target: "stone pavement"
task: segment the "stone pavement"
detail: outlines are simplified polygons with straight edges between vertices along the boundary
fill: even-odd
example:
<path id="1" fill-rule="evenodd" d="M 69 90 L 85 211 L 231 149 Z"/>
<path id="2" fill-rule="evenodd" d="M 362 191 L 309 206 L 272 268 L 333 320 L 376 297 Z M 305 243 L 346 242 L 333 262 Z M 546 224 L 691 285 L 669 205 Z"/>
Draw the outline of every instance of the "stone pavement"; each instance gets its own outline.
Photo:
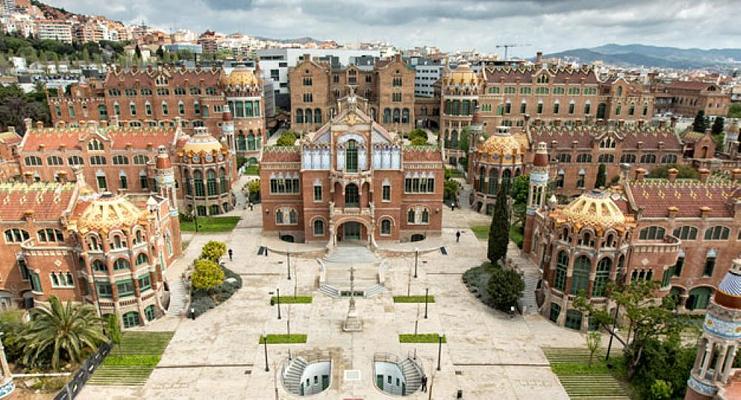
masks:
<path id="1" fill-rule="evenodd" d="M 376 352 L 392 353 L 402 357 L 414 353 L 430 378 L 434 399 L 454 399 L 458 389 L 463 390 L 465 399 L 564 399 L 568 397 L 549 367 L 540 346 L 583 347 L 585 339 L 580 333 L 555 326 L 536 314 L 513 317 L 488 308 L 468 292 L 461 279 L 462 272 L 484 261 L 486 243 L 475 238 L 468 226 L 488 223 L 489 218 L 464 209 L 445 210 L 442 236 L 413 244 L 395 244 L 387 246 L 408 249 L 445 245 L 450 253 L 446 256 L 434 251 L 421 255 L 417 278 L 410 278 L 414 263 L 414 256 L 388 258 L 389 267 L 386 279 L 387 292 L 371 299 L 357 299 L 357 307 L 365 328 L 359 333 L 342 333 L 341 325 L 347 313 L 348 299 L 332 299 L 316 291 L 319 267 L 314 259 L 292 257 L 292 280 L 286 279 L 286 256 L 271 252 L 268 256 L 256 256 L 258 247 L 266 244 L 296 251 L 305 247 L 322 247 L 283 243 L 261 235 L 260 207 L 253 211 L 243 210 L 243 218 L 232 233 L 220 235 L 195 235 L 184 256 L 167 274 L 169 280 L 180 276 L 208 239 L 225 240 L 235 253 L 235 260 L 226 264 L 244 278 L 244 286 L 232 298 L 195 320 L 167 316 L 141 329 L 154 330 L 176 330 L 175 335 L 145 386 L 138 388 L 86 386 L 78 399 L 297 399 L 285 391 L 276 376 L 291 349 L 293 353 L 314 350 L 329 350 L 335 355 L 330 389 L 312 397 L 318 399 L 390 399 L 394 397 L 381 393 L 374 385 L 372 360 Z M 290 315 L 291 333 L 308 333 L 306 345 L 268 345 L 269 372 L 265 371 L 264 349 L 257 342 L 261 333 L 285 333 Z M 437 371 L 437 344 L 400 344 L 398 334 L 413 333 L 416 319 L 419 333 L 440 333 L 446 335 L 447 343 L 442 346 L 441 370 Z M 313 304 L 282 305 L 282 319 L 278 321 L 276 307 L 269 305 L 270 294 L 278 287 L 285 294 L 313 294 Z M 429 305 L 428 318 L 424 319 L 424 305 L 393 303 L 392 295 L 423 294 L 426 287 L 437 301 Z M 360 370 L 360 381 L 343 381 L 342 371 Z M 534 267 L 518 261 L 528 276 Z M 429 394 L 417 393 L 406 398 L 427 399 Z M 457 230 L 463 230 L 460 243 L 454 243 Z"/>

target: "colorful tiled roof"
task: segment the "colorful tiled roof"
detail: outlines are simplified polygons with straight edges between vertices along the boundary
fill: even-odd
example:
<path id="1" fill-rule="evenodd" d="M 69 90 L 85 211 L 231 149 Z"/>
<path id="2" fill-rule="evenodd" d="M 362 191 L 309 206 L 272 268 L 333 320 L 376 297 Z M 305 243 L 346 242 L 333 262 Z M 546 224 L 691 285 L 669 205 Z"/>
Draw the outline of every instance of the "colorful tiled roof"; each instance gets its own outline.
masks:
<path id="1" fill-rule="evenodd" d="M 73 183 L 51 183 L 37 182 L 32 184 L 20 183 L 0 183 L 0 220 L 4 222 L 13 221 L 21 221 L 28 213 L 32 213 L 33 219 L 45 221 L 58 220 L 68 206 L 73 195 L 75 186 Z"/>
<path id="2" fill-rule="evenodd" d="M 680 151 L 683 146 L 671 127 L 662 127 L 626 125 L 621 127 L 604 125 L 556 126 L 548 126 L 541 124 L 533 124 L 526 129 L 530 142 L 544 142 L 550 145 L 554 141 L 558 142 L 556 148 L 571 148 L 575 140 L 578 148 L 591 148 L 595 139 L 603 137 L 609 133 L 622 142 L 624 149 L 638 149 L 638 142 L 642 142 L 642 149 L 659 149 L 659 143 L 663 142 L 663 149 Z"/>
<path id="3" fill-rule="evenodd" d="M 263 154 L 261 159 L 261 163 L 272 162 L 300 162 L 301 160 L 300 148 L 297 146 L 267 146 L 263 148 Z"/>
<path id="4" fill-rule="evenodd" d="M 621 228 L 627 221 L 626 217 L 611 197 L 611 193 L 607 191 L 596 191 L 586 192 L 563 208 L 553 212 L 553 216 L 574 226 L 577 230 L 583 227 L 590 227 L 594 229 L 599 230 L 610 228 Z"/>
<path id="5" fill-rule="evenodd" d="M 146 149 L 150 146 L 155 149 L 161 145 L 169 147 L 173 145 L 176 134 L 176 128 L 148 127 L 100 127 L 92 124 L 80 127 L 55 127 L 35 128 L 28 130 L 23 138 L 20 151 L 32 152 L 42 150 L 42 145 L 44 150 L 56 150 L 63 146 L 69 149 L 80 149 L 87 140 L 97 137 L 110 145 L 113 150 L 122 150 L 129 146 L 138 149 Z"/>
<path id="6" fill-rule="evenodd" d="M 495 156 L 510 155 L 515 156 L 519 155 L 523 149 L 522 142 L 518 140 L 515 136 L 508 132 L 504 131 L 497 131 L 482 144 L 477 148 L 477 152 Z"/>
<path id="7" fill-rule="evenodd" d="M 721 217 L 730 218 L 734 216 L 734 202 L 741 199 L 741 187 L 738 183 L 716 180 L 710 180 L 703 182 L 696 180 L 687 180 L 681 179 L 671 182 L 665 179 L 645 179 L 638 181 L 633 181 L 626 183 L 626 188 L 629 192 L 634 207 L 643 210 L 642 217 L 664 217 L 668 215 L 667 205 L 676 206 L 677 217 L 701 217 L 701 208 L 707 207 L 707 217 Z"/>
<path id="8" fill-rule="evenodd" d="M 533 76 L 545 71 L 549 76 L 549 82 L 554 83 L 573 83 L 596 84 L 600 83 L 592 68 L 586 67 L 582 68 L 560 67 L 539 67 L 531 65 L 532 66 L 509 67 L 511 66 L 500 66 L 485 68 L 484 73 L 485 78 L 488 83 L 493 84 L 498 83 L 503 80 L 506 83 L 514 83 L 518 78 L 521 83 L 532 83 Z"/>
<path id="9" fill-rule="evenodd" d="M 70 220 L 70 227 L 82 233 L 92 230 L 106 232 L 114 228 L 129 227 L 137 223 L 139 219 L 146 215 L 146 211 L 138 207 L 129 201 L 123 196 L 115 196 L 108 193 L 81 200 L 75 211 L 74 215 Z"/>

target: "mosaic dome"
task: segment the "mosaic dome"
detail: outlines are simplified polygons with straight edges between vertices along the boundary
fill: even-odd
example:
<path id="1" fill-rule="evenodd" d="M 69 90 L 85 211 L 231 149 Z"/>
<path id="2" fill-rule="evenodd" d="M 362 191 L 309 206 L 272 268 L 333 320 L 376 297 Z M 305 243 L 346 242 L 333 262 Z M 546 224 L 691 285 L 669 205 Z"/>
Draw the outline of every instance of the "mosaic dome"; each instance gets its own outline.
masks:
<path id="1" fill-rule="evenodd" d="M 459 65 L 453 70 L 449 72 L 446 78 L 448 84 L 476 84 L 479 78 L 477 73 L 471 69 L 467 62 Z"/>
<path id="2" fill-rule="evenodd" d="M 196 128 L 194 135 L 189 138 L 183 147 L 182 151 L 187 152 L 199 153 L 203 152 L 207 153 L 211 153 L 214 151 L 220 151 L 223 149 L 223 145 L 215 138 L 209 134 L 206 128 Z"/>
<path id="3" fill-rule="evenodd" d="M 568 223 L 578 227 L 585 226 L 604 229 L 624 224 L 626 220 L 622 212 L 610 197 L 608 192 L 594 191 L 584 193 L 561 210 L 561 213 Z"/>
<path id="4" fill-rule="evenodd" d="M 222 85 L 227 86 L 247 86 L 258 85 L 259 83 L 257 78 L 252 70 L 245 67 L 237 67 L 231 71 L 228 75 L 223 75 L 221 79 Z"/>
<path id="5" fill-rule="evenodd" d="M 516 156 L 521 154 L 521 143 L 512 135 L 508 132 L 501 131 L 496 133 L 487 139 L 479 148 L 479 152 L 487 154 L 491 156 L 496 155 L 514 155 Z"/>
<path id="6" fill-rule="evenodd" d="M 146 212 L 139 208 L 122 196 L 115 196 L 109 193 L 106 193 L 91 201 L 89 205 L 83 210 L 77 221 L 77 228 L 82 232 L 93 230 L 108 231 L 114 228 L 133 226 Z"/>

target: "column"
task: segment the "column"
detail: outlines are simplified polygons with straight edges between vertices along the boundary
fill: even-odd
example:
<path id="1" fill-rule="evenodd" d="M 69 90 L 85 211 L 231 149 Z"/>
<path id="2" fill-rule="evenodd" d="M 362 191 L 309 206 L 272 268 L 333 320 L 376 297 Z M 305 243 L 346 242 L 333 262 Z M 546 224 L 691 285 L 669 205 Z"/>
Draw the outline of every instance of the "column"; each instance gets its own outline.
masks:
<path id="1" fill-rule="evenodd" d="M 734 361 L 737 350 L 737 345 L 730 345 L 727 350 L 725 362 L 723 366 L 722 373 L 719 379 L 724 384 L 728 382 L 728 378 Z"/>
<path id="2" fill-rule="evenodd" d="M 720 348 L 714 367 L 713 381 L 717 381 L 720 380 L 724 366 L 726 360 L 725 360 L 728 350 L 728 344 L 717 344 Z"/>

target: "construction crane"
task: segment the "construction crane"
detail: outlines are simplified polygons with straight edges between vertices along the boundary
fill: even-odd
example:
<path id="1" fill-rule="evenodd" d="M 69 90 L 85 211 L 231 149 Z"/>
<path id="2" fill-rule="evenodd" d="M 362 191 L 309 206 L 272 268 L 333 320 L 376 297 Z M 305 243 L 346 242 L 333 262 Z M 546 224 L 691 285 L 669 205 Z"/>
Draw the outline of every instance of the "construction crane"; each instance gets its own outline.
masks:
<path id="1" fill-rule="evenodd" d="M 504 48 L 504 60 L 507 61 L 508 59 L 508 52 L 509 48 L 522 47 L 532 46 L 529 44 L 523 44 L 509 43 L 507 44 L 503 44 L 494 46 L 497 48 Z"/>

